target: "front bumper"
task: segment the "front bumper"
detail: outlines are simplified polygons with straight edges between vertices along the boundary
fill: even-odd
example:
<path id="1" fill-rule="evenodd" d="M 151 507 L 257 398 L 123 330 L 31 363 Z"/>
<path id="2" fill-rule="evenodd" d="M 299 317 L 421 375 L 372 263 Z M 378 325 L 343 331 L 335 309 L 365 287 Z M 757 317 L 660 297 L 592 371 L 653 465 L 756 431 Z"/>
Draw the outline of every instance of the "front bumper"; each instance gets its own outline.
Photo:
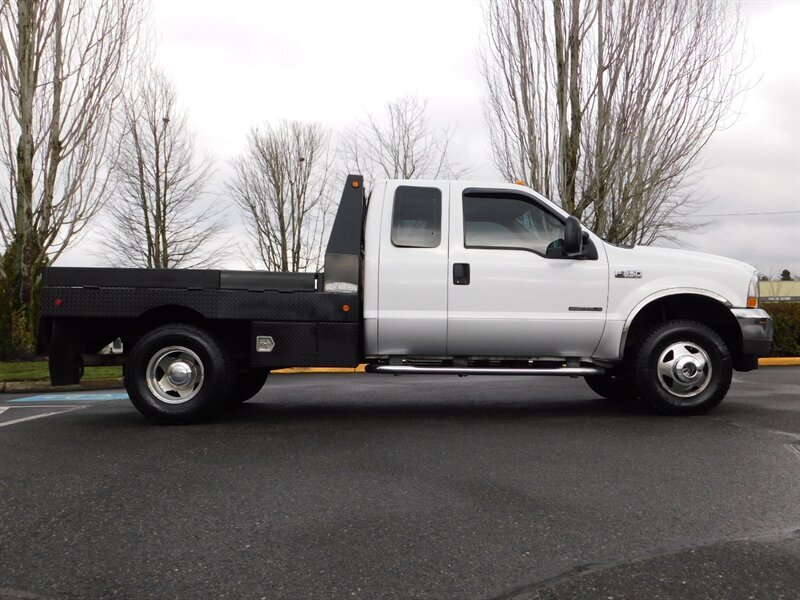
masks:
<path id="1" fill-rule="evenodd" d="M 731 310 L 741 329 L 742 341 L 741 354 L 757 357 L 767 355 L 770 351 L 773 339 L 773 325 L 772 320 L 768 313 L 762 309 L 748 308 L 735 308 Z"/>

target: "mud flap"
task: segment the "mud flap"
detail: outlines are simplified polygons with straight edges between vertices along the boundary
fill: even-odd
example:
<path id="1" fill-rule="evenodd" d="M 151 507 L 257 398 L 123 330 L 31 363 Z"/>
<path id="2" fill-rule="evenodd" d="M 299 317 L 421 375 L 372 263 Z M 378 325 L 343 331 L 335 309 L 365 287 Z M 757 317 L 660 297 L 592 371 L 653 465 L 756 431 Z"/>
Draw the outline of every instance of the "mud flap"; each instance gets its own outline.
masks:
<path id="1" fill-rule="evenodd" d="M 79 330 L 67 322 L 58 319 L 54 319 L 51 326 L 49 345 L 49 368 L 51 385 L 59 385 L 78 384 L 83 373 L 83 367 L 80 355 L 81 351 L 81 339 Z"/>

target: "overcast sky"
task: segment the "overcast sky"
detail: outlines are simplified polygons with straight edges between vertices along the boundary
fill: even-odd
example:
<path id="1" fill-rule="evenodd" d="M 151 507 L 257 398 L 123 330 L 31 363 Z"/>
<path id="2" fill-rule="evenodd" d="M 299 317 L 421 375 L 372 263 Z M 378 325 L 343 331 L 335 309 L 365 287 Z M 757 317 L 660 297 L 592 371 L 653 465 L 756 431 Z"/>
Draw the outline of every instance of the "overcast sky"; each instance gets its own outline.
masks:
<path id="1" fill-rule="evenodd" d="M 491 162 L 481 107 L 484 91 L 477 67 L 476 53 L 484 27 L 480 4 L 468 1 L 258 2 L 153 0 L 151 16 L 157 42 L 156 61 L 175 83 L 180 101 L 188 109 L 190 122 L 197 135 L 197 150 L 211 154 L 217 160 L 217 172 L 205 198 L 223 208 L 230 204 L 229 235 L 236 235 L 241 229 L 239 214 L 223 193 L 223 181 L 228 174 L 230 160 L 242 151 L 248 130 L 256 124 L 283 119 L 318 121 L 336 130 L 351 125 L 367 111 L 378 113 L 386 102 L 408 93 L 429 99 L 434 125 L 455 127 L 453 158 L 475 168 L 471 178 L 498 181 L 499 177 Z M 777 276 L 784 267 L 800 276 L 800 0 L 743 2 L 753 60 L 748 77 L 755 85 L 746 95 L 734 126 L 715 135 L 707 149 L 699 192 L 709 201 L 701 214 L 761 213 L 780 212 L 784 214 L 713 217 L 704 233 L 683 235 L 681 246 L 733 257 L 755 265 L 760 271 Z M 64 256 L 59 265 L 100 264 L 88 252 L 96 243 L 97 231 Z M 242 267 L 244 263 L 233 256 L 224 267 Z"/>

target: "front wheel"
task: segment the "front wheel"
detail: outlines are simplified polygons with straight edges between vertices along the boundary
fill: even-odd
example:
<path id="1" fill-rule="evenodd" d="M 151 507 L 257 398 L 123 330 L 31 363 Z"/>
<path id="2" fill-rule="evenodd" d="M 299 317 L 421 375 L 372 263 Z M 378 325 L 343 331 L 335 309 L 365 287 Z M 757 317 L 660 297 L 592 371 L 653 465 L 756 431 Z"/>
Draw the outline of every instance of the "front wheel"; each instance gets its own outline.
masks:
<path id="1" fill-rule="evenodd" d="M 686 415 L 707 413 L 717 406 L 724 398 L 730 386 L 732 377 L 732 364 L 728 347 L 718 334 L 703 324 L 691 321 L 675 320 L 657 326 L 636 351 L 634 362 L 634 379 L 641 398 L 646 404 L 660 413 L 672 415 Z"/>
<path id="2" fill-rule="evenodd" d="M 148 419 L 162 424 L 186 424 L 200 421 L 216 415 L 224 406 L 233 384 L 232 376 L 234 372 L 224 347 L 206 331 L 190 325 L 177 324 L 163 326 L 150 331 L 135 344 L 128 358 L 125 369 L 125 384 L 130 398 L 136 408 Z"/>

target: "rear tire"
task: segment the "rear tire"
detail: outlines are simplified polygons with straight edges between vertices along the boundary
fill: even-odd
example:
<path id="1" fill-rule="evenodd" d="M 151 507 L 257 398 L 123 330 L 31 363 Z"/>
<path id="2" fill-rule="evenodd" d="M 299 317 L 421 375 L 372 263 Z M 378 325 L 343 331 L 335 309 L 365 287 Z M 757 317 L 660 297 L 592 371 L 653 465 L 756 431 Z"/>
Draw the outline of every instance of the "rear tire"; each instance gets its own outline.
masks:
<path id="1" fill-rule="evenodd" d="M 132 403 L 147 418 L 157 423 L 178 425 L 198 422 L 217 415 L 224 406 L 233 386 L 233 368 L 224 347 L 207 332 L 197 327 L 180 324 L 161 326 L 149 332 L 136 343 L 128 358 L 125 369 L 125 385 Z"/>
<path id="2" fill-rule="evenodd" d="M 634 361 L 634 379 L 643 402 L 657 412 L 670 415 L 690 415 L 707 413 L 716 407 L 724 398 L 730 386 L 732 375 L 732 364 L 729 349 L 720 336 L 710 328 L 700 323 L 686 320 L 677 320 L 667 322 L 655 328 L 636 351 Z"/>
<path id="3" fill-rule="evenodd" d="M 233 392 L 228 400 L 228 406 L 237 406 L 245 402 L 255 396 L 263 387 L 266 382 L 269 375 L 269 371 L 265 369 L 251 369 L 243 373 L 239 373 L 236 378 Z"/>
<path id="4" fill-rule="evenodd" d="M 607 373 L 602 375 L 588 376 L 583 377 L 592 391 L 606 399 L 616 401 L 627 402 L 635 399 L 637 395 L 635 384 L 630 376 Z"/>

